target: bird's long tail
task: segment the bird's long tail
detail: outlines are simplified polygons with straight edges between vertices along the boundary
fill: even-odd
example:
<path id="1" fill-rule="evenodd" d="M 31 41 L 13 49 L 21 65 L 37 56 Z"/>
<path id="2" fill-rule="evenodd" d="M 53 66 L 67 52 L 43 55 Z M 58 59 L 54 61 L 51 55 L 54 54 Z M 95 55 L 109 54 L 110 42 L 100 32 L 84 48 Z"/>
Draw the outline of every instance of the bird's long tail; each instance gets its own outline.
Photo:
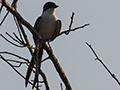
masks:
<path id="1" fill-rule="evenodd" d="M 25 82 L 25 86 L 27 87 L 31 73 L 36 62 L 36 71 L 34 81 L 32 89 L 33 88 L 34 88 L 36 83 L 38 80 L 39 70 L 41 65 L 41 61 L 43 53 L 43 49 L 42 46 L 39 50 L 38 56 L 39 62 L 38 66 L 35 59 L 36 55 L 36 49 L 34 52 L 34 57 L 32 57 L 30 64 L 27 71 Z"/>
<path id="2" fill-rule="evenodd" d="M 39 52 L 38 56 L 39 62 L 36 66 L 36 71 L 34 79 L 34 83 L 33 84 L 32 89 L 34 89 L 35 85 L 38 81 L 39 76 L 38 78 L 39 75 L 40 67 L 41 67 L 41 63 L 43 52 L 43 48 L 41 47 L 39 51 Z"/>

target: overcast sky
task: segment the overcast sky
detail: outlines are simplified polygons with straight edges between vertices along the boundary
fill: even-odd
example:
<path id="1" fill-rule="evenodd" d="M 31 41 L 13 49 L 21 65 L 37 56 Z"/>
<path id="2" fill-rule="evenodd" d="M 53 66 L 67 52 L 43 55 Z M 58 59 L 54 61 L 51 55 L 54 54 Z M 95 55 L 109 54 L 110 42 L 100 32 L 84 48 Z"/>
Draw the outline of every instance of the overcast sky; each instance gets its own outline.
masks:
<path id="1" fill-rule="evenodd" d="M 97 53 L 100 58 L 118 78 L 120 81 L 120 34 L 120 1 L 118 0 L 55 0 L 53 1 L 60 6 L 56 10 L 56 14 L 59 19 L 62 20 L 62 31 L 68 29 L 72 12 L 75 12 L 74 22 L 72 28 L 83 25 L 87 23 L 91 24 L 90 25 L 82 29 L 80 29 L 74 32 L 71 32 L 68 36 L 64 35 L 61 36 L 51 43 L 52 48 L 55 55 L 58 59 L 62 67 L 68 78 L 73 89 L 74 90 L 119 90 L 120 88 L 118 84 L 116 82 L 108 73 L 98 61 L 95 61 L 95 58 L 89 47 L 84 43 L 87 42 L 92 45 L 94 49 Z M 0 58 L 0 90 L 31 90 L 31 84 L 30 86 L 29 84 L 27 88 L 25 88 L 25 81 L 7 64 L 2 60 Z M 41 15 L 42 11 L 42 7 L 47 0 L 19 0 L 18 3 L 18 11 L 22 16 L 25 20 L 26 20 L 32 25 L 34 25 L 36 18 Z M 62 82 L 57 73 L 50 60 L 48 60 L 41 65 L 43 69 L 46 74 L 51 90 L 60 90 L 60 83 Z M 31 59 L 30 54 L 27 48 L 15 48 L 17 47 L 11 45 L 0 37 L 0 51 L 8 51 L 13 52 L 25 57 L 26 58 Z M 11 14 L 9 14 L 2 26 L 0 28 L 0 34 L 2 34 L 6 36 L 7 37 L 4 32 L 7 32 L 11 34 L 14 32 L 18 33 L 17 32 L 17 31 L 13 18 Z M 24 75 L 26 74 L 27 68 L 24 64 L 19 70 Z M 26 33 L 27 33 L 30 40 L 31 45 L 34 45 L 32 38 L 32 36 L 29 31 L 25 28 Z M 6 10 L 5 7 L 0 16 L 1 21 Z M 41 89 L 44 90 L 44 84 Z M 4 55 L 7 59 L 9 57 L 5 55 Z M 9 3 L 11 3 L 12 0 L 9 0 Z M 46 54 L 44 54 L 44 57 L 46 57 Z"/>

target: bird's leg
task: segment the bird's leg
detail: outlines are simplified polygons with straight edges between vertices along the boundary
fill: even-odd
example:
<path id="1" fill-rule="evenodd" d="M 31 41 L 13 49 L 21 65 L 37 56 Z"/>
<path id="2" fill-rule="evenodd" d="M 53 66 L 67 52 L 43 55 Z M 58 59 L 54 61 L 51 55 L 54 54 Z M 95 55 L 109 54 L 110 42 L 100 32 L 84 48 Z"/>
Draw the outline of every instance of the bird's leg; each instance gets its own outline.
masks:
<path id="1" fill-rule="evenodd" d="M 50 40 L 46 43 L 48 43 L 49 48 L 51 48 L 50 44 Z"/>
<path id="2" fill-rule="evenodd" d="M 47 42 L 50 49 L 52 50 L 52 47 L 50 45 L 50 40 Z"/>

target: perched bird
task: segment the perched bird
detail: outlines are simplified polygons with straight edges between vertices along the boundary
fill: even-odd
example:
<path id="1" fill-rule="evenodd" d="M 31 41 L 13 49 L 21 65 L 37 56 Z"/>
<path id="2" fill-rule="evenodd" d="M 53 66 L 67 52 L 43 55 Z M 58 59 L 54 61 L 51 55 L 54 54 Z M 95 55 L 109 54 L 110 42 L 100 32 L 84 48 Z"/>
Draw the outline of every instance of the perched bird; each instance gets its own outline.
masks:
<path id="1" fill-rule="evenodd" d="M 38 18 L 35 23 L 34 27 L 35 29 L 42 38 L 44 41 L 44 39 L 48 39 L 55 35 L 60 33 L 62 23 L 61 22 L 56 16 L 55 13 L 55 11 L 58 6 L 59 5 L 57 5 L 53 2 L 47 2 L 43 7 L 43 12 L 41 16 L 39 17 Z M 35 58 L 32 57 L 30 64 L 28 68 L 26 76 L 25 85 L 27 87 L 30 76 L 32 71 L 35 64 Z M 41 47 L 40 46 L 39 51 L 38 57 L 40 61 L 41 61 L 43 53 L 43 48 Z M 38 80 L 38 75 L 39 74 L 35 73 L 34 83 L 33 84 L 33 88 L 34 88 L 36 83 Z M 37 38 L 38 37 L 34 36 L 33 37 L 35 44 L 37 44 L 36 42 Z M 39 64 L 39 68 L 37 68 L 36 69 L 36 73 L 38 69 L 40 69 L 40 62 Z M 52 41 L 56 38 L 52 38 L 51 40 L 48 41 Z M 34 55 L 36 55 L 36 51 L 34 51 Z M 37 65 L 35 66 L 37 67 Z"/>

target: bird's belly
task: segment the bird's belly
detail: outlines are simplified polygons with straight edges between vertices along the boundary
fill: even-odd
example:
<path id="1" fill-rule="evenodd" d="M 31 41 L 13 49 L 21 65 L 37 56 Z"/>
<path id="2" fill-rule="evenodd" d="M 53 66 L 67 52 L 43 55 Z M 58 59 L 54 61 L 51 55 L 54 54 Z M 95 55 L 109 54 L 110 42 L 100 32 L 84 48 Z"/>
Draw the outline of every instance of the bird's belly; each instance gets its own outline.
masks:
<path id="1" fill-rule="evenodd" d="M 45 25 L 41 25 L 42 28 L 41 29 L 39 32 L 39 33 L 43 39 L 48 39 L 52 37 L 55 29 L 55 24 L 53 23 L 49 23 Z M 43 26 L 44 26 L 44 27 L 43 28 Z"/>

